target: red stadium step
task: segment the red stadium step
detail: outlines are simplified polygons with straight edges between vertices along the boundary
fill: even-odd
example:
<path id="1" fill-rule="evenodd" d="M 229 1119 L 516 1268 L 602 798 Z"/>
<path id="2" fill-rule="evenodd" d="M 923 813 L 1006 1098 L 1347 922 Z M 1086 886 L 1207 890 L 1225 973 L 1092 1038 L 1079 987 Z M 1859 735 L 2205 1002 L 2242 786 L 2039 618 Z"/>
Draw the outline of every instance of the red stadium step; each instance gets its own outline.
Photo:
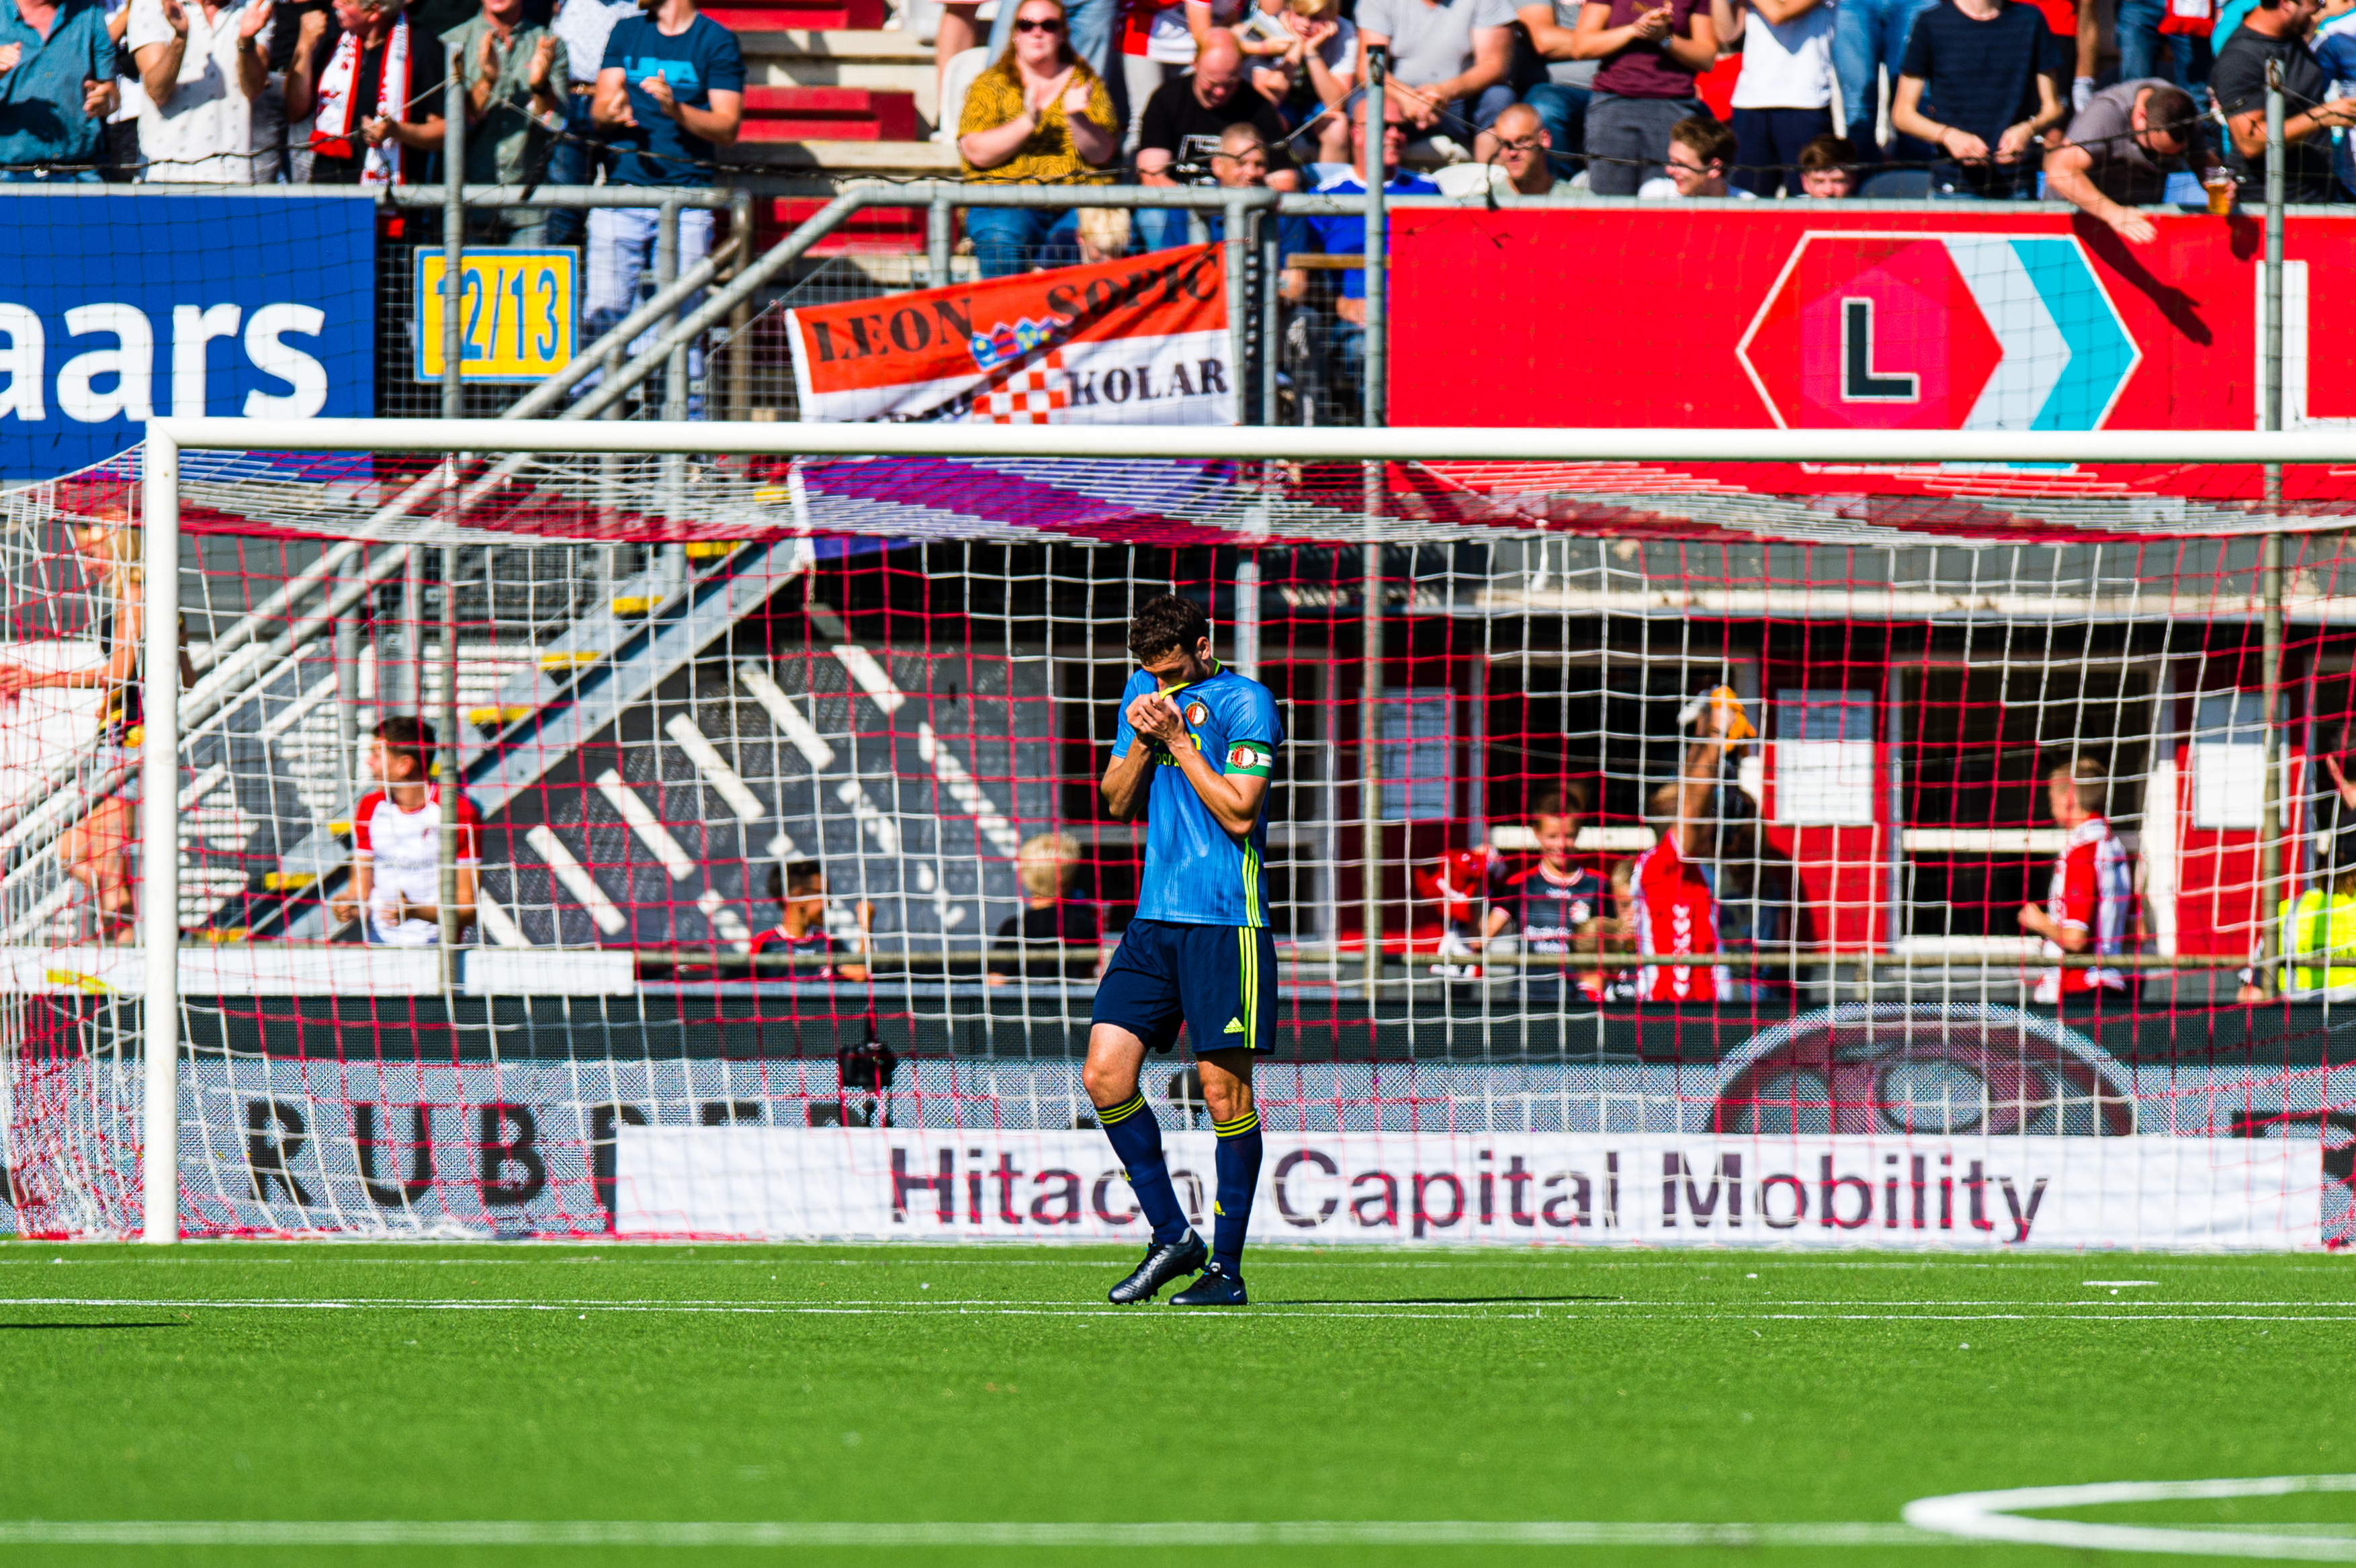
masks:
<path id="1" fill-rule="evenodd" d="M 698 9 L 735 32 L 800 30 L 876 30 L 883 27 L 889 15 L 886 0 L 717 0 Z"/>
<path id="2" fill-rule="evenodd" d="M 835 87 L 751 87 L 746 90 L 741 140 L 750 143 L 822 141 L 914 142 L 919 139 L 920 128 L 913 92 Z"/>
<path id="3" fill-rule="evenodd" d="M 926 247 L 926 209 L 913 207 L 873 207 L 862 209 L 815 245 L 809 253 L 819 256 L 851 254 L 906 254 L 922 252 Z M 777 198 L 755 206 L 755 242 L 763 250 L 772 246 L 827 205 L 822 198 Z"/>

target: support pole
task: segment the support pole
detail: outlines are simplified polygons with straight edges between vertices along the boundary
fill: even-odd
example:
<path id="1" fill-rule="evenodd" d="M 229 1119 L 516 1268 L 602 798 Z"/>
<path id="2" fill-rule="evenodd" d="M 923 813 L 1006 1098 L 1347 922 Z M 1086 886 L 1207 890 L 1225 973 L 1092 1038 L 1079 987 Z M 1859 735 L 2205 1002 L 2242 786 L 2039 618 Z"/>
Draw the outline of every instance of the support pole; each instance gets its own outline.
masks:
<path id="1" fill-rule="evenodd" d="M 446 135 L 444 156 L 443 250 L 444 253 L 442 343 L 444 364 L 440 391 L 442 418 L 456 419 L 464 417 L 463 374 L 464 348 L 464 250 L 466 90 L 463 79 L 463 53 L 459 44 L 445 45 L 444 114 Z"/>
<path id="2" fill-rule="evenodd" d="M 1369 1010 L 1376 1004 L 1383 964 L 1380 708 L 1383 691 L 1384 618 L 1383 544 L 1381 532 L 1385 464 L 1372 460 L 1363 465 L 1361 752 L 1361 805 L 1363 852 L 1362 924 Z M 1385 95 L 1387 61 L 1386 49 L 1367 48 L 1363 180 L 1365 188 L 1364 271 L 1365 286 L 1362 398 L 1363 424 L 1370 429 L 1384 425 L 1382 354 L 1386 299 L 1384 192 L 1387 181 Z"/>
<path id="3" fill-rule="evenodd" d="M 1279 379 L 1281 335 L 1281 285 L 1280 222 L 1277 211 L 1263 209 L 1257 216 L 1259 249 L 1260 322 L 1259 339 L 1260 424 L 1273 425 L 1279 422 Z"/>
<path id="4" fill-rule="evenodd" d="M 935 288 L 946 286 L 951 282 L 951 257 L 953 243 L 954 208 L 948 192 L 937 189 L 927 204 L 926 248 L 928 285 Z"/>
<path id="5" fill-rule="evenodd" d="M 149 433 L 145 457 L 143 589 L 144 593 L 143 737 L 141 761 L 142 935 L 145 950 L 142 1187 L 145 1241 L 166 1245 L 180 1239 L 177 1217 L 178 1069 L 180 1028 L 178 974 L 178 775 L 179 446 L 169 437 Z"/>
<path id="6" fill-rule="evenodd" d="M 457 635 L 457 547 L 444 544 L 439 552 L 442 584 L 441 624 L 443 685 L 439 731 L 439 826 L 437 904 L 444 990 L 455 993 L 458 983 L 458 953 L 461 928 L 457 913 L 458 804 L 461 795 Z"/>
<path id="7" fill-rule="evenodd" d="M 740 300 L 732 307 L 729 317 L 725 406 L 727 419 L 741 421 L 750 418 L 751 343 L 747 340 L 754 309 L 750 299 Z M 732 241 L 728 280 L 740 276 L 754 256 L 754 211 L 751 192 L 741 188 L 732 191 L 729 209 Z"/>
<path id="8" fill-rule="evenodd" d="M 2260 590 L 2262 602 L 2263 796 L 2259 844 L 2256 975 L 2260 988 L 2270 997 L 2278 992 L 2278 958 L 2284 949 L 2279 919 L 2284 864 L 2281 747 L 2283 655 L 2282 535 L 2269 532 L 2261 542 Z M 2279 61 L 2269 60 L 2266 69 L 2266 242 L 2264 285 L 2262 425 L 2269 434 L 2283 429 L 2285 133 L 2286 109 Z M 2282 465 L 2265 465 L 2265 501 L 2269 513 L 2279 519 L 2283 507 Z"/>
<path id="9" fill-rule="evenodd" d="M 1238 426 L 1251 423 L 1251 388 L 1248 379 L 1250 309 L 1249 301 L 1249 208 L 1232 193 L 1223 213 L 1222 244 L 1229 333 L 1229 371 L 1231 422 Z"/>
<path id="10" fill-rule="evenodd" d="M 677 201 L 666 200 L 659 209 L 656 281 L 658 293 L 678 281 L 681 261 L 681 210 Z M 688 418 L 690 344 L 683 338 L 672 343 L 666 356 L 661 418 L 677 423 Z M 673 452 L 660 457 L 662 507 L 667 516 L 677 518 L 683 499 L 685 457 Z M 657 545 L 662 598 L 668 598 L 678 590 L 687 576 L 684 546 L 677 542 Z M 668 333 L 679 321 L 676 311 L 665 317 L 659 329 Z"/>

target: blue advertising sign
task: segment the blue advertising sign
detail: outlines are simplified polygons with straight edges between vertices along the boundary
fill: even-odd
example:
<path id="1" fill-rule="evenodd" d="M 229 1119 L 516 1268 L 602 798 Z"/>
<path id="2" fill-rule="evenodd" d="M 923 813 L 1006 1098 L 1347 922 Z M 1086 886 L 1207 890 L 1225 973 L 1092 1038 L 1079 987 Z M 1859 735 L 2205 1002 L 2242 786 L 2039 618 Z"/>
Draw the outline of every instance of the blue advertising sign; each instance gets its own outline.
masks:
<path id="1" fill-rule="evenodd" d="M 264 417 L 368 416 L 374 413 L 375 204 L 347 194 L 258 195 L 60 194 L 0 187 L 0 478 L 48 478 L 97 463 L 139 442 L 145 419 L 160 414 Z"/>

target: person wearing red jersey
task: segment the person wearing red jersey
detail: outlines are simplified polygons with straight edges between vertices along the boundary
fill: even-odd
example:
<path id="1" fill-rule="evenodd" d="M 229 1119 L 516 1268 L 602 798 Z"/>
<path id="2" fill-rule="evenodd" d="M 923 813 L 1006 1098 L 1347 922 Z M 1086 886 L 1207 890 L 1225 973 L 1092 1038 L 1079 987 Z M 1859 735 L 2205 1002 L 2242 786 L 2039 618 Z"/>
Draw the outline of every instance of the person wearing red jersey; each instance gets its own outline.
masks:
<path id="1" fill-rule="evenodd" d="M 818 957 L 850 953 L 851 950 L 826 929 L 827 881 L 822 865 L 814 861 L 800 861 L 771 867 L 769 895 L 780 906 L 781 924 L 753 938 L 751 952 Z M 789 979 L 840 979 L 855 983 L 866 981 L 870 972 L 862 962 L 796 966 L 788 972 L 755 969 L 754 978 Z M 863 931 L 869 918 L 869 907 L 863 903 L 858 908 Z"/>
<path id="2" fill-rule="evenodd" d="M 2045 906 L 2024 905 L 2017 914 L 2021 929 L 2044 940 L 2043 955 L 2051 960 L 2064 953 L 2121 954 L 2129 940 L 2133 913 L 2132 872 L 2126 853 L 2103 815 L 2106 801 L 2107 776 L 2099 759 L 2082 753 L 2051 769 L 2047 778 L 2047 800 L 2054 822 L 2065 832 L 2064 846 L 2054 865 Z M 2032 1000 L 2048 1005 L 2074 998 L 2126 993 L 2125 973 L 2110 968 L 2056 968 L 2042 972 Z"/>
<path id="3" fill-rule="evenodd" d="M 363 763 L 384 787 L 361 798 L 353 815 L 353 875 L 344 892 L 330 903 L 339 922 L 365 908 L 364 940 L 373 943 L 414 947 L 434 945 L 440 940 L 440 895 L 442 785 L 426 782 L 436 738 L 433 726 L 415 717 L 394 715 L 376 725 Z M 456 917 L 461 931 L 475 920 L 480 815 L 462 791 L 457 797 Z"/>
<path id="4" fill-rule="evenodd" d="M 1655 790 L 1648 803 L 1657 842 L 1635 859 L 1629 870 L 1631 917 L 1640 953 L 1663 957 L 1714 952 L 1719 949 L 1717 900 L 1700 856 L 1714 837 L 1711 805 L 1727 746 L 1757 734 L 1731 689 L 1721 687 L 1708 694 L 1695 720 L 1699 736 L 1687 748 L 1680 779 Z M 1639 1002 L 1714 1003 L 1735 995 L 1731 976 L 1724 966 L 1650 965 L 1636 972 Z"/>

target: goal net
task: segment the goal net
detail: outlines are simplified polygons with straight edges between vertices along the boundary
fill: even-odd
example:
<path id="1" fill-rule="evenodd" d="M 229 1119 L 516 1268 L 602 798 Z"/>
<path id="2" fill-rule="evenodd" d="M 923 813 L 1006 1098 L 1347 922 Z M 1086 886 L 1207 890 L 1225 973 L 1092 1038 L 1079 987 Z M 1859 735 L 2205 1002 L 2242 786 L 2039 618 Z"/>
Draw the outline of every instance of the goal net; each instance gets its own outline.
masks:
<path id="1" fill-rule="evenodd" d="M 1253 1226 L 1269 1240 L 2288 1247 L 2346 1242 L 2356 1129 L 2356 633 L 2342 558 L 2350 462 L 2162 460 L 2151 446 L 1870 448 L 1772 461 L 1773 440 L 1569 432 L 1442 433 L 942 431 L 771 426 L 398 425 L 275 426 L 280 451 L 164 447 L 5 495 L 0 723 L 0 1111 L 8 1226 L 22 1235 L 772 1236 L 1124 1239 L 1141 1227 L 1078 1076 L 1097 979 L 1138 905 L 1145 838 L 1101 805 L 1137 605 L 1174 591 L 1209 611 L 1218 657 L 1272 692 L 1284 726 L 1258 872 L 1279 960 L 1257 1104 L 1271 1144 Z M 1184 1045 L 1146 1064 L 1183 1197 L 1205 1197 L 1210 1124 Z M 434 438 L 477 443 L 462 459 L 392 448 Z"/>

